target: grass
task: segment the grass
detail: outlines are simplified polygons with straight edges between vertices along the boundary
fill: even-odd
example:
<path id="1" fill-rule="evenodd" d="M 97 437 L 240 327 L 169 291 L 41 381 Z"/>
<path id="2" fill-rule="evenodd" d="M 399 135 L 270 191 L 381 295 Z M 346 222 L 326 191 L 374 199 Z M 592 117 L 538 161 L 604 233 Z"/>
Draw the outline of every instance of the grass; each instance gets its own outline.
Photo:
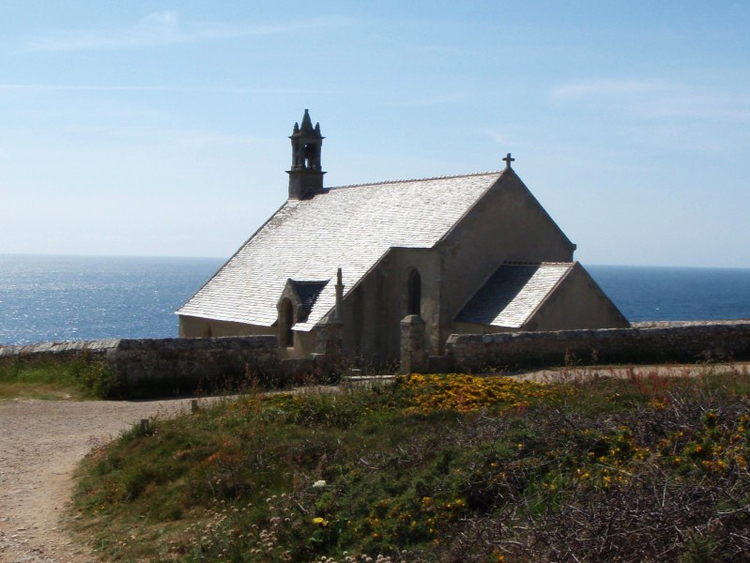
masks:
<path id="1" fill-rule="evenodd" d="M 62 399 L 81 400 L 99 398 L 110 398 L 116 390 L 115 379 L 110 369 L 104 363 L 85 356 L 75 358 L 37 359 L 14 358 L 0 361 L 0 399 L 28 398 L 39 399 Z"/>
<path id="2" fill-rule="evenodd" d="M 80 469 L 75 505 L 82 515 L 76 524 L 108 561 L 364 561 L 380 556 L 381 561 L 696 561 L 736 560 L 750 549 L 750 420 L 749 377 L 731 372 L 698 378 L 633 377 L 545 385 L 502 378 L 416 375 L 386 387 L 335 394 L 248 396 L 172 420 L 156 420 L 146 435 L 137 426 L 110 445 L 93 450 Z"/>

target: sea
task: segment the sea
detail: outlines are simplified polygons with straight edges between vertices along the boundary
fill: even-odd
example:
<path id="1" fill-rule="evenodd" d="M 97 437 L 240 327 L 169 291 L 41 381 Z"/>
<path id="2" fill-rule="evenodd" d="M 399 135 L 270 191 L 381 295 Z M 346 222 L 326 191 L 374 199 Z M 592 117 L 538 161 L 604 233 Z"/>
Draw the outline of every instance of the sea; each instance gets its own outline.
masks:
<path id="1" fill-rule="evenodd" d="M 26 344 L 40 342 L 120 338 L 162 338 L 178 336 L 178 320 L 174 312 L 194 294 L 224 262 L 225 258 L 101 257 L 22 255 L 0 255 L 0 345 Z M 585 265 L 586 269 L 630 321 L 652 321 L 750 319 L 750 269 L 688 268 Z"/>

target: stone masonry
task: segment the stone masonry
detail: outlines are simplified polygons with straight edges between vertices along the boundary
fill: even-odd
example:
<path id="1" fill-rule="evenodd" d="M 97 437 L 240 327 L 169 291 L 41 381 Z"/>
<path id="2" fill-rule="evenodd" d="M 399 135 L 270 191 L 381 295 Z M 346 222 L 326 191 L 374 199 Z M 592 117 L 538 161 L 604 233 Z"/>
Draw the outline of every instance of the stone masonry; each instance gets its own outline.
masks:
<path id="1" fill-rule="evenodd" d="M 426 323 L 420 316 L 412 314 L 405 317 L 401 322 L 401 352 L 400 373 L 404 374 L 415 373 L 423 373 L 427 370 L 428 364 L 428 358 L 426 349 L 425 332 Z"/>
<path id="2" fill-rule="evenodd" d="M 687 323 L 658 323 L 621 329 L 576 330 L 541 332 L 519 332 L 476 335 L 450 335 L 445 350 L 451 359 L 454 371 L 471 372 L 553 366 L 602 364 L 685 363 L 750 360 L 750 321 L 714 321 Z"/>

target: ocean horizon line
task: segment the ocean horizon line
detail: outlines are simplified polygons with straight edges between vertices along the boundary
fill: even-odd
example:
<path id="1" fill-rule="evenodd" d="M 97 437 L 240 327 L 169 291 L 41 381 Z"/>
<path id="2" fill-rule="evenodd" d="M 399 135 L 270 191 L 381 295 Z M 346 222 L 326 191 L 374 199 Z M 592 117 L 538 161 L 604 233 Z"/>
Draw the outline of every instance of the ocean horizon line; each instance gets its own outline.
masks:
<path id="1" fill-rule="evenodd" d="M 178 255 L 148 255 L 126 254 L 68 254 L 46 253 L 25 253 L 1 252 L 0 259 L 5 257 L 12 258 L 26 257 L 33 258 L 60 258 L 123 259 L 172 259 L 177 260 L 181 259 L 190 260 L 227 260 L 232 256 L 208 256 Z M 585 262 L 577 260 L 585 267 L 613 267 L 636 268 L 683 269 L 718 270 L 750 270 L 750 265 L 744 266 L 728 265 L 709 265 L 659 264 L 633 264 L 619 263 Z"/>

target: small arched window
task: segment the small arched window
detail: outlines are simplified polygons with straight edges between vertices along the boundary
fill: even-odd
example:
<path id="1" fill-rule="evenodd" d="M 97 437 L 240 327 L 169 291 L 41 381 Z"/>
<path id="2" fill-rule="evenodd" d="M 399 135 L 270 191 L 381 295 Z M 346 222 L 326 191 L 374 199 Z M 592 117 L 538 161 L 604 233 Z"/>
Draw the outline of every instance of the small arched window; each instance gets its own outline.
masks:
<path id="1" fill-rule="evenodd" d="M 418 270 L 415 269 L 411 271 L 408 280 L 408 303 L 407 312 L 411 315 L 421 315 L 421 278 Z"/>
<path id="2" fill-rule="evenodd" d="M 292 302 L 288 299 L 284 299 L 281 306 L 279 329 L 279 337 L 283 346 L 290 347 L 294 346 L 294 334 L 292 328 L 294 321 L 294 310 Z"/>

